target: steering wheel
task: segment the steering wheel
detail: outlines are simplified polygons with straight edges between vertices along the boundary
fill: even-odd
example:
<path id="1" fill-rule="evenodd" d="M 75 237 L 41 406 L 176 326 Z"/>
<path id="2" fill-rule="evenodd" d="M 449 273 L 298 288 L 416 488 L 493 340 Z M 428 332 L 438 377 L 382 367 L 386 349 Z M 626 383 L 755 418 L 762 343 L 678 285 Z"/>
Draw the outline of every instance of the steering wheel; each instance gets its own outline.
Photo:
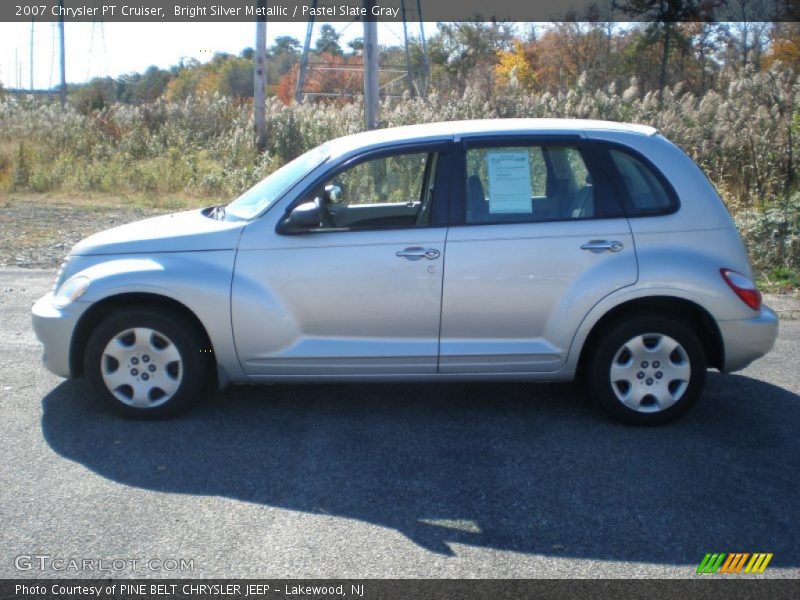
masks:
<path id="1" fill-rule="evenodd" d="M 314 202 L 319 212 L 321 219 L 321 226 L 324 228 L 335 228 L 336 226 L 333 217 L 324 200 L 321 194 L 314 197 Z"/>

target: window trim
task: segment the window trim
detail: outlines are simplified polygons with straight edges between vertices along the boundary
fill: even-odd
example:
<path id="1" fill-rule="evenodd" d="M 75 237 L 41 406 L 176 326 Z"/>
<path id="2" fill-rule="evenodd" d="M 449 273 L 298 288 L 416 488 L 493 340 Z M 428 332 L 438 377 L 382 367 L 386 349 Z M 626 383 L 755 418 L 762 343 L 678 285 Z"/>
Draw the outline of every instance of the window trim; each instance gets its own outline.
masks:
<path id="1" fill-rule="evenodd" d="M 295 200 L 288 205 L 280 219 L 276 223 L 275 230 L 278 235 L 300 235 L 351 232 L 349 233 L 384 231 L 411 230 L 449 227 L 447 216 L 451 213 L 447 207 L 451 204 L 452 193 L 452 178 L 447 176 L 451 170 L 453 155 L 453 144 L 451 140 L 403 143 L 371 149 L 359 154 L 353 155 L 334 165 L 317 177 L 298 194 Z M 346 227 L 338 228 L 321 228 L 289 233 L 281 230 L 281 226 L 293 209 L 308 200 L 308 194 L 330 179 L 336 177 L 345 171 L 368 161 L 397 155 L 416 154 L 438 155 L 431 212 L 431 221 L 426 225 L 416 225 L 408 227 L 375 227 L 353 228 Z M 435 207 L 439 203 L 445 205 L 445 209 L 437 213 Z M 427 163 L 425 167 L 426 174 L 430 167 Z M 422 185 L 427 184 L 427 176 Z"/>
<path id="2" fill-rule="evenodd" d="M 626 214 L 622 200 L 613 181 L 606 173 L 606 168 L 597 151 L 594 141 L 575 134 L 512 134 L 504 135 L 463 136 L 457 143 L 453 158 L 454 162 L 453 171 L 450 222 L 452 226 L 463 226 L 467 227 L 551 223 L 579 222 L 625 218 Z M 467 172 L 466 153 L 468 149 L 494 147 L 535 146 L 549 146 L 571 146 L 578 149 L 587 169 L 595 181 L 601 183 L 612 197 L 608 199 L 610 212 L 608 215 L 576 218 L 555 218 L 535 220 L 508 220 L 484 223 L 470 223 L 466 222 L 467 196 Z"/>
<path id="3" fill-rule="evenodd" d="M 680 209 L 681 203 L 679 195 L 669 180 L 659 168 L 647 157 L 641 152 L 622 143 L 603 140 L 595 140 L 598 158 L 602 161 L 617 194 L 621 198 L 624 211 L 627 218 L 645 218 L 665 216 L 677 213 Z M 639 209 L 634 204 L 627 186 L 618 167 L 610 154 L 610 149 L 626 154 L 641 163 L 657 180 L 669 198 L 670 203 L 668 207 L 662 209 L 646 210 Z"/>

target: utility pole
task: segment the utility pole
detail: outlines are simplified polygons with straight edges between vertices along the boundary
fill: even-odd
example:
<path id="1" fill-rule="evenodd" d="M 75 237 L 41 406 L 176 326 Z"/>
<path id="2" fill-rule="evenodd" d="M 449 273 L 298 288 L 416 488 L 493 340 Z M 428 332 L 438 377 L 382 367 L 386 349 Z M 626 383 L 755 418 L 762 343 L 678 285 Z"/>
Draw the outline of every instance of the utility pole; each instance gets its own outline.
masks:
<path id="1" fill-rule="evenodd" d="M 372 9 L 375 5 L 375 0 L 364 0 L 364 6 L 366 14 L 364 18 L 364 100 L 365 124 L 367 129 L 376 129 L 378 124 L 379 98 L 378 65 L 377 30 L 377 20 L 372 14 Z"/>
<path id="2" fill-rule="evenodd" d="M 61 108 L 64 109 L 66 104 L 66 79 L 65 56 L 65 36 L 63 11 L 64 5 L 64 0 L 59 0 L 60 15 L 59 20 L 60 42 L 60 72 L 61 76 L 60 95 Z"/>
<path id="3" fill-rule="evenodd" d="M 256 47 L 254 77 L 254 119 L 255 141 L 256 148 L 262 153 L 266 147 L 266 116 L 265 112 L 266 94 L 266 18 L 265 14 L 266 0 L 259 0 L 256 27 Z"/>
<path id="4" fill-rule="evenodd" d="M 33 92 L 34 86 L 34 22 L 33 18 L 31 22 L 30 43 L 30 85 L 29 89 Z"/>

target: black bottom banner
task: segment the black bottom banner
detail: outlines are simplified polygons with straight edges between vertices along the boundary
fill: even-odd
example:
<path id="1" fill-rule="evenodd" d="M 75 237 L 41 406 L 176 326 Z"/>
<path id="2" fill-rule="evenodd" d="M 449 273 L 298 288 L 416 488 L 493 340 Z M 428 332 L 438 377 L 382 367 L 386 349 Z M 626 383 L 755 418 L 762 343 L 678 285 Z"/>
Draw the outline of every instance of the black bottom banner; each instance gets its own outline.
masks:
<path id="1" fill-rule="evenodd" d="M 112 579 L 80 580 L 0 580 L 0 600 L 202 600 L 333 599 L 338 598 L 370 600 L 404 598 L 469 600 L 474 599 L 491 599 L 563 598 L 572 600 L 631 599 L 643 600 L 701 598 L 705 600 L 756 599 L 796 599 L 800 597 L 800 583 L 795 579 L 736 579 L 650 580 L 338 580 L 116 580 Z"/>

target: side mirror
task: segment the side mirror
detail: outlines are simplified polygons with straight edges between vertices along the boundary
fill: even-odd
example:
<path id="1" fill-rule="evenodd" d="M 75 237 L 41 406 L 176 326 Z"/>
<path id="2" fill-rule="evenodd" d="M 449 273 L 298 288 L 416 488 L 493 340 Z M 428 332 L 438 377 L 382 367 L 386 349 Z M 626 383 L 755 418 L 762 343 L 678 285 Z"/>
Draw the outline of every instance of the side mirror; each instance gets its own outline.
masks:
<path id="1" fill-rule="evenodd" d="M 344 194 L 342 188 L 338 185 L 332 184 L 330 185 L 326 185 L 324 189 L 324 200 L 329 204 L 338 204 L 342 202 L 344 198 Z"/>
<path id="2" fill-rule="evenodd" d="M 320 227 L 321 221 L 321 213 L 319 208 L 316 203 L 312 201 L 303 203 L 295 207 L 284 219 L 280 224 L 279 229 L 279 233 L 298 233 Z"/>

